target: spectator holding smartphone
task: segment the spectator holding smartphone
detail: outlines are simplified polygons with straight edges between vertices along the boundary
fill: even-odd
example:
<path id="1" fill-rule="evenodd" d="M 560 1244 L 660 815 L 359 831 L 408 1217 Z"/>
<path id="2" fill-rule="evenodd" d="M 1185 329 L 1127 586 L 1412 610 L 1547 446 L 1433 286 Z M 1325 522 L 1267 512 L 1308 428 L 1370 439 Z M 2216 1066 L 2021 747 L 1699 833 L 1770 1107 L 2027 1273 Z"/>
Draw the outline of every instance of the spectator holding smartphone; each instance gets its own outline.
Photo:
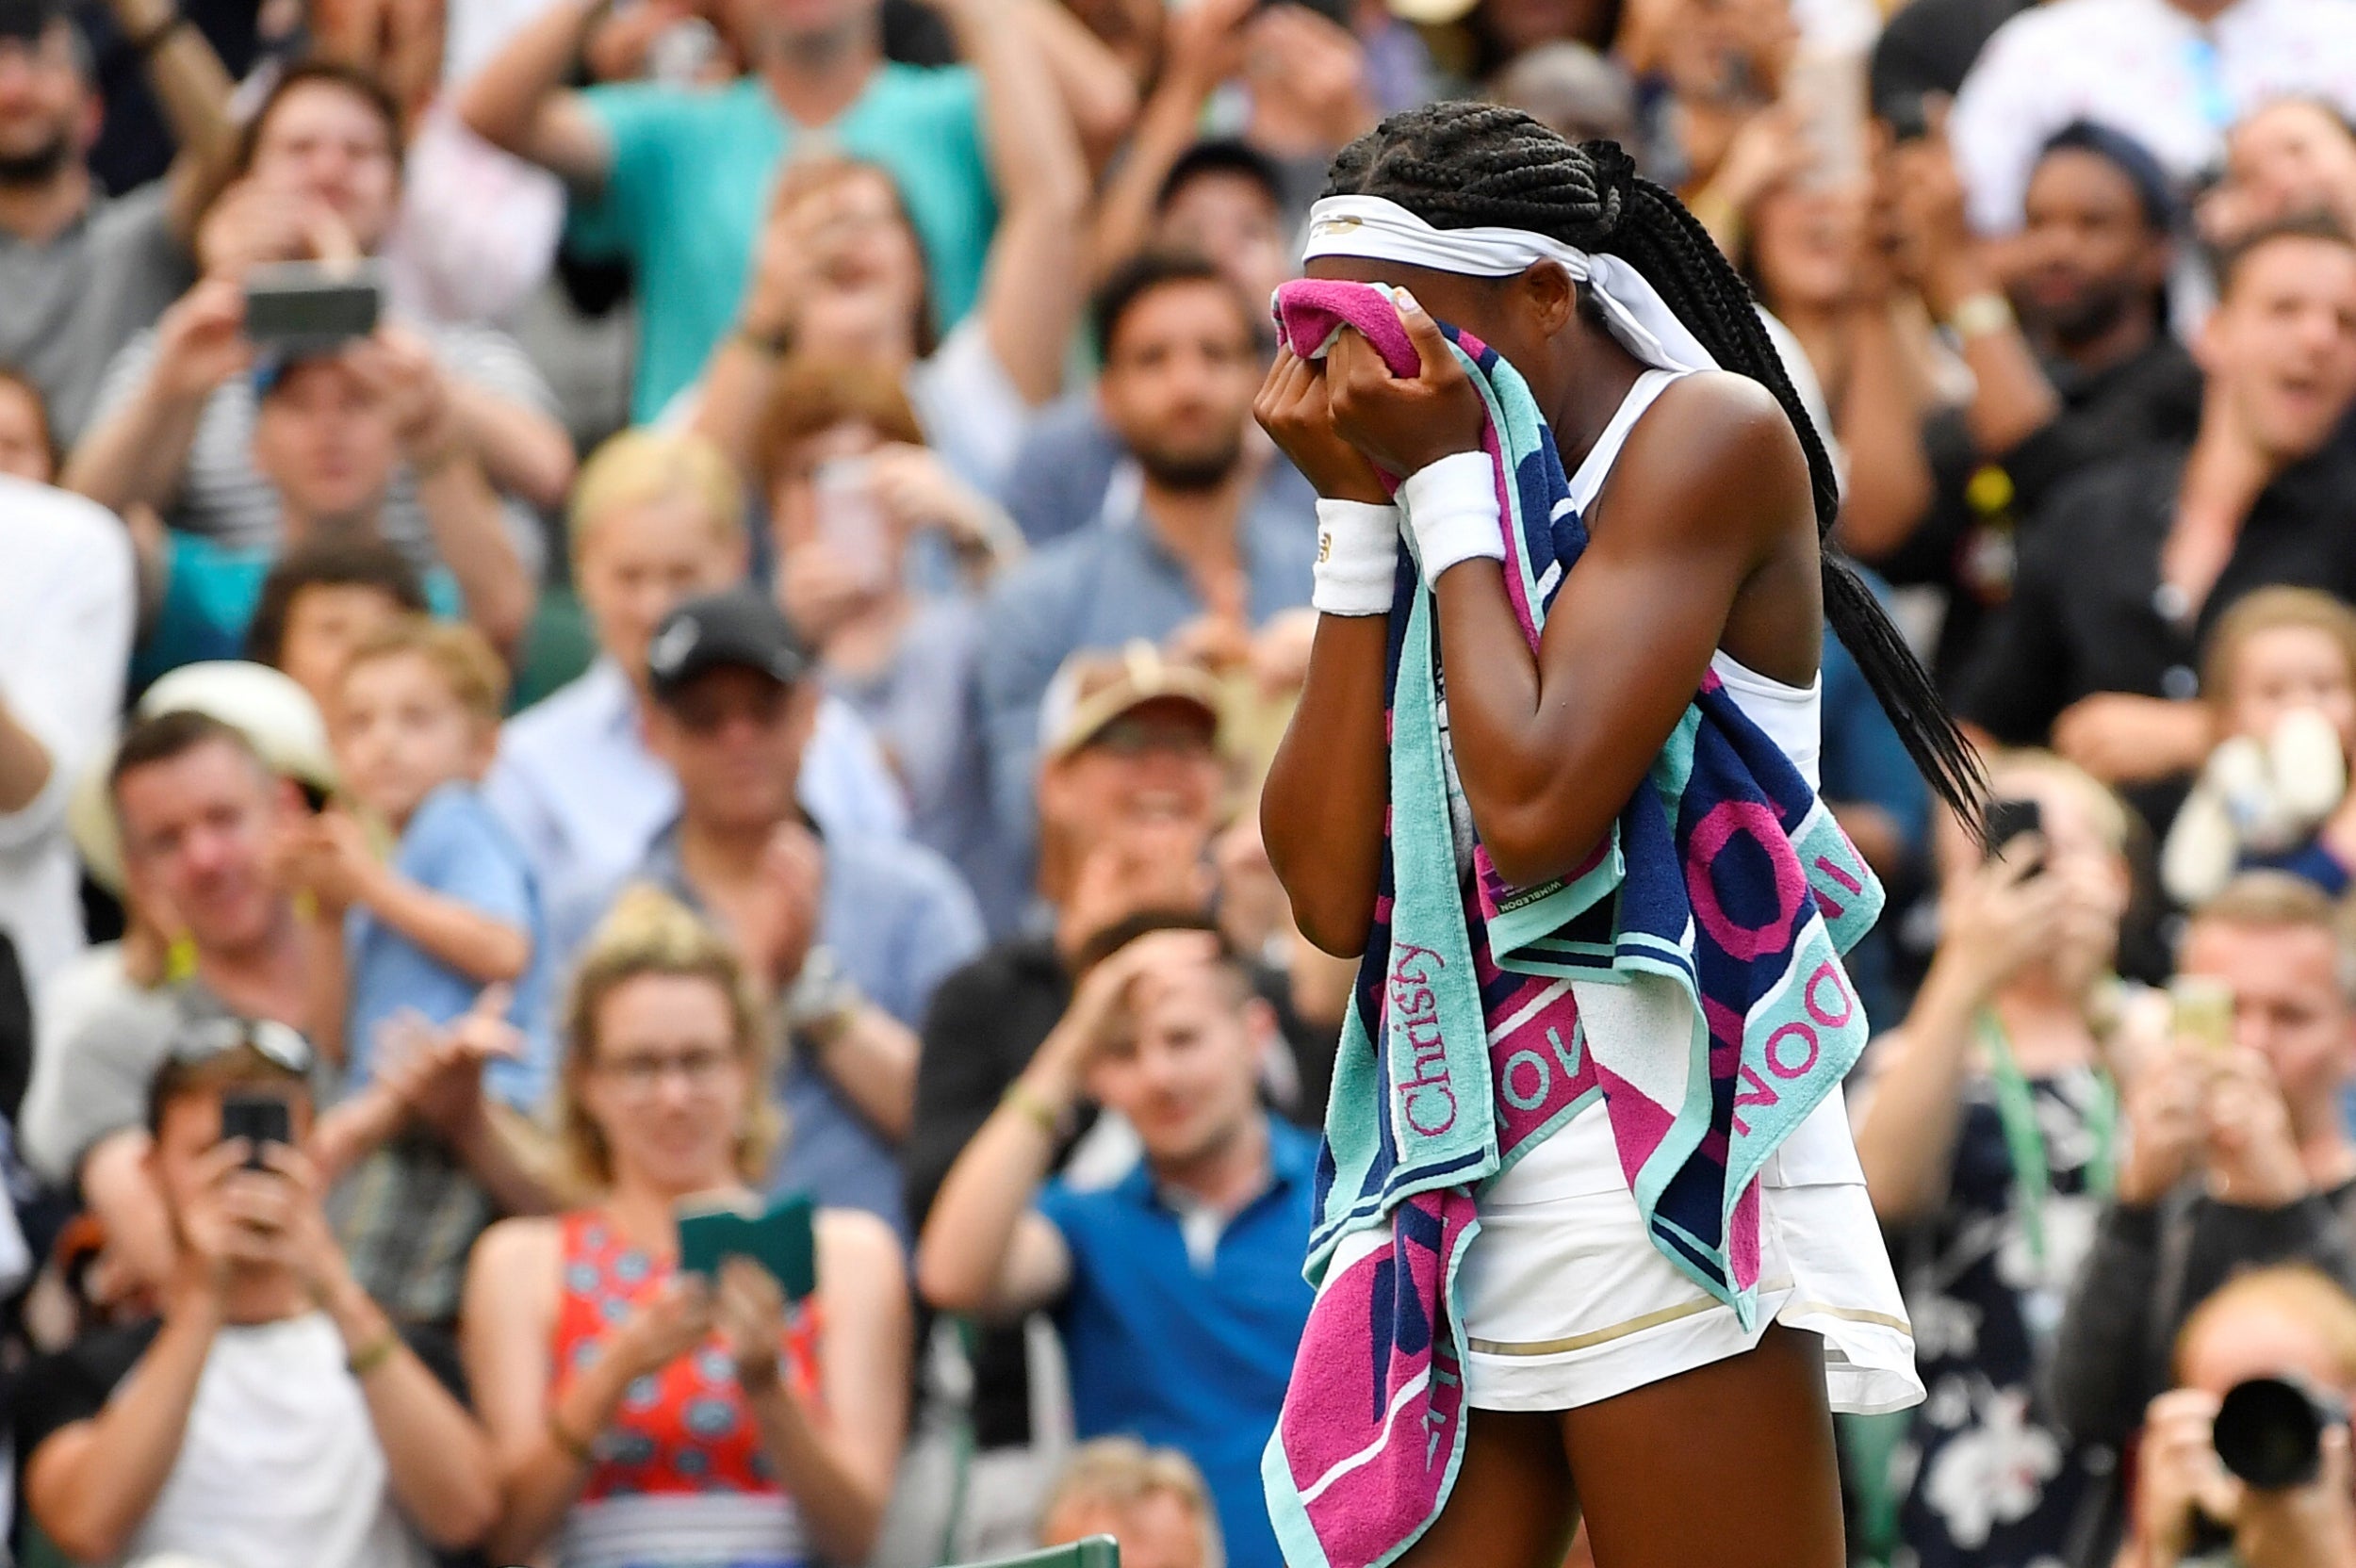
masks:
<path id="1" fill-rule="evenodd" d="M 873 1548 L 904 1435 L 910 1333 L 904 1269 L 895 1237 L 879 1219 L 827 1208 L 816 1215 L 816 1295 L 790 1304 L 772 1277 L 744 1259 L 730 1259 L 713 1282 L 677 1271 L 677 1208 L 688 1198 L 748 1198 L 764 1172 L 779 1121 L 767 1098 L 767 1033 L 738 961 L 718 936 L 674 901 L 644 890 L 626 896 L 583 953 L 570 1003 L 559 1112 L 564 1154 L 592 1197 L 560 1217 L 503 1221 L 477 1246 L 467 1282 L 464 1340 L 471 1384 L 490 1434 L 506 1506 L 488 1544 L 495 1561 L 541 1558 L 563 1564 L 662 1562 L 684 1568 L 863 1561 Z"/>
<path id="2" fill-rule="evenodd" d="M 2344 1282 L 2356 1279 L 2350 1226 L 2356 1218 L 2356 1152 L 2341 1114 L 2356 1037 L 2356 961 L 2335 907 L 2315 886 L 2282 872 L 2247 873 L 2193 915 L 2179 953 L 2179 976 L 2222 984 L 2233 995 L 2231 1040 L 2214 1043 L 2180 1037 L 2144 1051 L 2123 1083 L 2122 1152 L 2116 1187 L 2058 1329 L 2051 1370 L 2056 1414 L 2077 1440 L 2120 1446 L 2142 1419 L 2146 1404 L 2169 1386 L 2168 1350 L 2193 1308 L 2236 1271 L 2255 1266 L 2304 1261 Z"/>
<path id="3" fill-rule="evenodd" d="M 1929 1400 L 1910 1413 L 1911 1483 L 1899 1521 L 1904 1541 L 1922 1565 L 2026 1565 L 2061 1552 L 2098 1469 L 2066 1442 L 2032 1384 L 2113 1181 L 2118 1113 L 2095 1014 L 2111 967 L 2130 886 L 2125 807 L 2107 790 L 2057 758 L 2024 752 L 1992 764 L 1989 787 L 2001 804 L 2034 804 L 2039 826 L 2009 838 L 1984 862 L 1959 830 L 1948 833 L 1940 948 L 1909 1015 L 1874 1043 L 1867 1086 L 1858 1098 L 1857 1148 L 1876 1213 L 1892 1233 Z M 1991 1464 L 2010 1474 L 2007 1487 L 1985 1484 Z M 2007 831 L 1992 808 L 1989 835 Z"/>
<path id="4" fill-rule="evenodd" d="M 353 1280 L 323 1217 L 318 1172 L 294 1148 L 223 1137 L 224 1102 L 240 1095 L 277 1096 L 298 1142 L 310 1128 L 309 1046 L 285 1026 L 223 1020 L 183 1035 L 148 1086 L 149 1169 L 172 1214 L 176 1248 L 158 1322 L 90 1331 L 34 1367 L 12 1400 L 27 1509 L 43 1534 L 72 1560 L 96 1563 L 173 1551 L 249 1568 L 426 1568 L 432 1549 L 462 1551 L 483 1539 L 499 1504 L 485 1438 L 453 1395 L 455 1368 L 429 1364 Z"/>

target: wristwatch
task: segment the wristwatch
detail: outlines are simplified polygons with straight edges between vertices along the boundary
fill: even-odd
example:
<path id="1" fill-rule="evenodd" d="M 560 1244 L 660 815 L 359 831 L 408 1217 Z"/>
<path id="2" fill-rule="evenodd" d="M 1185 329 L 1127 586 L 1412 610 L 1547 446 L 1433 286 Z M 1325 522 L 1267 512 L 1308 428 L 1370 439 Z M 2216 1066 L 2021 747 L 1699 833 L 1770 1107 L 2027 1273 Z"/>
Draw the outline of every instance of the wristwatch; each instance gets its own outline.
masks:
<path id="1" fill-rule="evenodd" d="M 2015 325 L 2016 316 L 2009 302 L 2002 293 L 1991 289 L 1984 289 L 1960 300 L 1947 317 L 1946 326 L 1961 340 L 1968 341 L 1976 337 L 2008 330 Z"/>

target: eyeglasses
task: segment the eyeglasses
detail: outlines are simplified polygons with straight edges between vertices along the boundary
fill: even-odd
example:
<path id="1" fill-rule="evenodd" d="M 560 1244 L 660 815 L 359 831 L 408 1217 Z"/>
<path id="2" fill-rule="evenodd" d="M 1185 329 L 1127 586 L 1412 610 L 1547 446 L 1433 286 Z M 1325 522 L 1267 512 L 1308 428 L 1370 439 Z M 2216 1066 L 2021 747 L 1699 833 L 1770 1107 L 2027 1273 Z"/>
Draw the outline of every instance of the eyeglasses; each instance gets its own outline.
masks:
<path id="1" fill-rule="evenodd" d="M 674 1054 L 636 1054 L 599 1063 L 596 1070 L 615 1080 L 629 1097 L 648 1098 L 658 1091 L 664 1080 L 675 1072 L 692 1091 L 711 1089 L 736 1062 L 735 1053 L 723 1049 L 695 1049 Z"/>
<path id="2" fill-rule="evenodd" d="M 175 1037 L 171 1054 L 174 1061 L 186 1064 L 199 1063 L 241 1047 L 250 1047 L 271 1064 L 296 1075 L 308 1075 L 314 1063 L 314 1051 L 301 1032 L 273 1020 L 221 1017 L 198 1020 L 184 1025 Z"/>

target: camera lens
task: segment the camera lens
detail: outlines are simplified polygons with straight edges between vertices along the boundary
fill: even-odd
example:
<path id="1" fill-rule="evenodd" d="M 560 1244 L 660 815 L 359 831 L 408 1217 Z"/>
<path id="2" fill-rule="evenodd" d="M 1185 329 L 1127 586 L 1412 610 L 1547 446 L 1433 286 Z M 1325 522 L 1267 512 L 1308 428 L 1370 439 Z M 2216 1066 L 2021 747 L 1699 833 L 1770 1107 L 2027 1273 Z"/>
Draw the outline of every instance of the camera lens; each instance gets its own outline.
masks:
<path id="1" fill-rule="evenodd" d="M 2286 1378 L 2256 1378 L 2238 1384 L 2225 1395 L 2214 1422 L 2213 1443 L 2219 1459 L 2228 1470 L 2250 1485 L 2265 1491 L 2307 1484 L 2319 1473 L 2321 1432 L 2347 1418 L 2342 1403 Z"/>

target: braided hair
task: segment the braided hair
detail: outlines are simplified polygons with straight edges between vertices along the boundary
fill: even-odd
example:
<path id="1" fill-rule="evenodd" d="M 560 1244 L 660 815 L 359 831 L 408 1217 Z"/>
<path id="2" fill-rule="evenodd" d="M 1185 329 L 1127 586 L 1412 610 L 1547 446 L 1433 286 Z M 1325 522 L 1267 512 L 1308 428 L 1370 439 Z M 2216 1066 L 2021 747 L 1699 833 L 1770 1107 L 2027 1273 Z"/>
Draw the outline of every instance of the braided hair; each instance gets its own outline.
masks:
<path id="1" fill-rule="evenodd" d="M 1615 141 L 1572 143 L 1521 110 L 1495 104 L 1440 102 L 1391 116 L 1339 153 L 1331 168 L 1326 195 L 1363 194 L 1390 200 L 1437 228 L 1501 226 L 1530 230 L 1587 252 L 1618 255 L 1644 277 L 1722 368 L 1749 377 L 1769 388 L 1786 412 L 1806 453 L 1821 538 L 1829 532 L 1840 506 L 1837 476 L 1824 442 L 1799 398 L 1745 284 L 1697 221 L 1671 193 L 1636 174 L 1633 161 Z M 1824 601 L 1828 623 L 1854 657 L 1922 774 L 1968 824 L 1977 825 L 1983 780 L 1979 765 L 1923 670 L 1868 588 L 1827 539 L 1823 547 Z"/>

